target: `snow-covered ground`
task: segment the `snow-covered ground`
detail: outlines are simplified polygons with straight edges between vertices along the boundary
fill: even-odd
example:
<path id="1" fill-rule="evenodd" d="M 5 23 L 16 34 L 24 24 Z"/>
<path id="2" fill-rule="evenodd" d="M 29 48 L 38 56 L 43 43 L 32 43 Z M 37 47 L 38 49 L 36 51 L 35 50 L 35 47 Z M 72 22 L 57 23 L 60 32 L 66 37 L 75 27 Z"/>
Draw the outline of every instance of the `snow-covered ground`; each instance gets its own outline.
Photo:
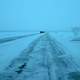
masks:
<path id="1" fill-rule="evenodd" d="M 0 44 L 0 71 L 4 69 L 11 61 L 12 60 L 19 55 L 20 55 L 21 51 L 22 51 L 26 48 L 28 47 L 29 43 L 30 43 L 34 40 L 40 36 L 42 35 L 40 34 L 36 34 L 38 35 L 30 36 L 20 39 L 16 40 L 2 44 Z M 80 57 L 80 42 L 74 42 L 70 41 L 73 39 L 73 34 L 70 32 L 50 32 L 50 34 L 52 38 L 58 40 L 56 41 L 61 42 L 59 43 L 63 45 L 62 46 L 68 54 L 72 55 L 77 62 L 79 63 Z M 4 32 L 6 33 L 1 32 L 0 34 L 0 38 L 10 37 L 15 36 L 27 34 L 27 35 L 30 34 L 34 34 L 34 32 Z M 37 33 L 36 31 L 35 33 Z"/>
<path id="2" fill-rule="evenodd" d="M 29 44 L 31 42 L 35 39 L 41 35 L 39 34 L 35 34 L 37 35 L 30 36 L 20 39 L 9 42 L 1 44 L 0 45 L 0 71 L 6 67 L 11 61 L 12 60 L 16 57 L 26 48 L 27 48 L 27 47 Z M 18 36 L 23 35 L 34 34 L 38 32 L 33 33 L 27 32 L 28 33 L 18 32 L 17 33 L 15 32 L 10 33 L 12 32 L 7 33 L 9 32 L 2 33 L 4 32 L 0 33 L 0 39 L 7 37 Z"/>
<path id="3" fill-rule="evenodd" d="M 80 41 L 72 41 L 72 39 L 73 39 L 77 36 L 73 36 L 75 35 L 71 32 L 59 32 L 55 33 L 50 33 L 50 35 L 54 38 L 59 42 L 60 42 L 63 48 L 68 54 L 73 56 L 75 60 L 79 63 L 80 61 Z"/>

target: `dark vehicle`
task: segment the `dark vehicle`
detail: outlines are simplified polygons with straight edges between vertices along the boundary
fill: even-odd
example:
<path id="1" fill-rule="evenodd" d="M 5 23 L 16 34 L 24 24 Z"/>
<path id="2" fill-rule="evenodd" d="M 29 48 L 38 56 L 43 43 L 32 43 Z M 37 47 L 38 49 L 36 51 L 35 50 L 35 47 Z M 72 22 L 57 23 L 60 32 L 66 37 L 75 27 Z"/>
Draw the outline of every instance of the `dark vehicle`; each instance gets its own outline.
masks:
<path id="1" fill-rule="evenodd" d="M 40 33 L 45 33 L 45 31 L 40 31 Z"/>

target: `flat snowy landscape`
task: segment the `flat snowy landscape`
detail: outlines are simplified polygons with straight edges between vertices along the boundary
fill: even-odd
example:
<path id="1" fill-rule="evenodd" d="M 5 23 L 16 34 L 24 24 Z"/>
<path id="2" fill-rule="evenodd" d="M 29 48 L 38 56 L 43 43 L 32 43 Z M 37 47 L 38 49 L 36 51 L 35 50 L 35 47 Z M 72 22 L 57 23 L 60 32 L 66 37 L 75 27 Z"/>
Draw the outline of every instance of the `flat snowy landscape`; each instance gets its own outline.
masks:
<path id="1" fill-rule="evenodd" d="M 3 32 L 5 33 L 1 32 L 0 35 L 0 39 L 7 37 L 19 36 L 24 35 L 34 34 L 36 35 L 30 36 L 23 38 L 8 42 L 4 43 L 1 44 L 0 42 L 0 71 L 2 71 L 5 67 L 9 65 L 12 60 L 20 55 L 22 51 L 26 48 L 28 48 L 29 44 L 43 34 L 35 34 L 36 33 L 40 33 L 38 32 Z M 66 52 L 68 53 L 66 54 L 72 55 L 77 63 L 79 63 L 80 57 L 80 41 L 76 42 L 74 41 L 70 41 L 72 40 L 74 36 L 72 32 L 49 32 L 50 36 L 54 39 L 52 40 L 56 39 L 65 51 Z"/>

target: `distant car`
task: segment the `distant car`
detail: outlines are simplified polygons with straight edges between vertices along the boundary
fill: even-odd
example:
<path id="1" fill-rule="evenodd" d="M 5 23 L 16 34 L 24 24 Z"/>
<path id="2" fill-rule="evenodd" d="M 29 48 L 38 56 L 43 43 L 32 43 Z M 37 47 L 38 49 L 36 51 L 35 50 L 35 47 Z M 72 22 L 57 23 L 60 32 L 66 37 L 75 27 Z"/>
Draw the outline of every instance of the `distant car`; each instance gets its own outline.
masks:
<path id="1" fill-rule="evenodd" d="M 45 31 L 40 31 L 40 33 L 45 33 Z"/>

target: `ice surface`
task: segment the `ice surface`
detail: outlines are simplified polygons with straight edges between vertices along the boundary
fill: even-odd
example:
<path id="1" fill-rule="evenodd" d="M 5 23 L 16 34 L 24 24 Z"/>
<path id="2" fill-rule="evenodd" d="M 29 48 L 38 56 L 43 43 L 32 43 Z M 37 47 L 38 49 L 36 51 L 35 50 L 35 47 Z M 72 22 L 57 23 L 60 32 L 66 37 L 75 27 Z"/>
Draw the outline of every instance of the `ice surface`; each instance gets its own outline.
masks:
<path id="1" fill-rule="evenodd" d="M 51 32 L 50 35 L 46 33 L 45 35 L 39 35 L 32 38 L 19 40 L 18 41 L 14 41 L 16 42 L 16 45 L 13 44 L 15 43 L 13 42 L 7 44 L 1 45 L 0 46 L 0 47 L 4 49 L 4 46 L 6 51 L 9 50 L 8 52 L 12 52 L 14 54 L 11 54 L 7 53 L 4 51 L 2 51 L 6 53 L 2 60 L 5 60 L 2 62 L 2 61 L 0 62 L 6 64 L 6 65 L 2 65 L 1 68 L 4 67 L 5 69 L 1 71 L 0 78 L 0 80 L 70 80 L 72 79 L 68 79 L 68 75 L 70 72 L 74 72 L 79 71 L 79 67 L 76 62 L 75 62 L 73 57 L 71 55 L 72 52 L 75 52 L 71 50 L 71 53 L 67 53 L 70 52 L 65 50 L 68 50 L 61 46 L 65 46 L 68 47 L 69 50 L 71 46 L 70 46 L 72 43 L 69 44 L 69 41 L 68 40 L 72 37 L 69 37 L 70 35 L 66 38 L 63 38 L 66 36 L 62 36 L 62 38 L 60 38 L 62 34 L 63 33 L 59 34 L 55 34 L 57 35 L 53 34 L 52 36 Z M 12 46 L 6 46 L 8 45 L 14 45 L 14 46 L 10 47 Z M 14 48 L 15 51 L 13 51 Z M 5 58 L 6 60 L 3 59 Z M 53 38 L 51 37 L 53 36 Z M 66 39 L 67 39 L 68 39 L 67 41 Z M 26 45 L 25 43 L 26 41 Z M 5 66 L 7 65 L 7 67 Z M 36 38 L 38 39 L 35 39 Z M 19 43 L 20 42 L 22 43 Z M 64 43 L 66 44 L 63 44 Z M 11 49 L 12 48 L 12 51 Z"/>

